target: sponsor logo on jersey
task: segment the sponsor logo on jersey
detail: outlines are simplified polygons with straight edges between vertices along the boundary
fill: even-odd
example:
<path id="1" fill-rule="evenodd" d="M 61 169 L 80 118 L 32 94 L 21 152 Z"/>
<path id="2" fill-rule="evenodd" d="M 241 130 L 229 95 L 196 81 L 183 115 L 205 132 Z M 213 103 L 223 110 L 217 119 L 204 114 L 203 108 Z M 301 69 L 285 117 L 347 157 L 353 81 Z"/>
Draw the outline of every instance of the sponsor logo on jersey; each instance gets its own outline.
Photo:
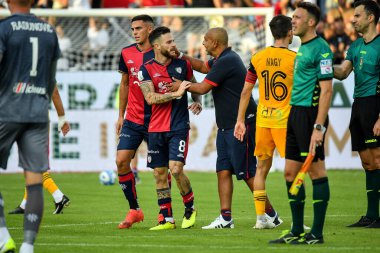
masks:
<path id="1" fill-rule="evenodd" d="M 133 60 L 129 59 L 127 62 L 127 64 L 133 64 L 135 62 Z"/>
<path id="2" fill-rule="evenodd" d="M 333 73 L 332 60 L 333 59 L 324 59 L 326 60 L 321 60 L 320 63 L 321 74 L 325 75 L 326 74 L 331 74 Z"/>
<path id="3" fill-rule="evenodd" d="M 165 93 L 169 91 L 167 85 L 169 83 L 162 81 L 158 83 L 158 89 L 159 93 Z"/>
<path id="4" fill-rule="evenodd" d="M 119 138 L 124 138 L 122 137 L 126 138 L 130 138 L 132 137 L 128 134 L 122 133 L 119 135 Z"/>
<path id="5" fill-rule="evenodd" d="M 142 71 L 139 71 L 138 74 L 138 79 L 140 82 L 144 80 L 143 74 Z"/>
<path id="6" fill-rule="evenodd" d="M 331 53 L 323 53 L 325 54 L 321 54 L 321 55 L 323 58 L 327 58 L 330 54 Z"/>
<path id="7" fill-rule="evenodd" d="M 19 82 L 20 83 L 16 83 L 13 88 L 13 92 L 17 94 L 34 94 L 45 95 L 46 93 L 46 88 L 44 87 L 39 87 L 34 85 L 34 84 Z"/>
<path id="8" fill-rule="evenodd" d="M 156 74 L 153 74 L 153 78 L 160 77 L 162 75 L 158 73 L 154 73 Z"/>
<path id="9" fill-rule="evenodd" d="M 131 68 L 130 69 L 131 75 L 135 77 L 138 76 L 138 68 L 133 67 Z"/>

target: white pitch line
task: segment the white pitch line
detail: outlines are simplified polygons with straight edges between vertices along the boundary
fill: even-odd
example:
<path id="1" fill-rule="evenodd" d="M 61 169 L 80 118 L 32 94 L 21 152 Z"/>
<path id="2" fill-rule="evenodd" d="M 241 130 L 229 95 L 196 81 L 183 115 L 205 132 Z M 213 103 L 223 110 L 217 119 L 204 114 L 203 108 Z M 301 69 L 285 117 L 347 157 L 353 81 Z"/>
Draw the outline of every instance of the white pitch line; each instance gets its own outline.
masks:
<path id="1" fill-rule="evenodd" d="M 234 246 L 222 245 L 211 245 L 207 246 L 203 245 L 195 246 L 197 245 L 184 245 L 160 244 L 132 244 L 128 243 L 128 248 L 134 247 L 137 248 L 173 248 L 178 249 L 182 248 L 187 249 L 195 249 L 200 248 L 203 250 L 207 249 L 240 250 L 264 250 L 262 249 L 278 250 L 282 251 L 289 248 L 283 245 L 279 245 L 278 247 L 269 246 L 267 247 L 260 245 L 261 246 L 245 245 Z M 123 247 L 126 245 L 124 244 L 108 244 L 100 243 L 102 244 L 90 243 L 37 243 L 34 245 L 43 246 L 49 246 L 60 247 L 64 246 L 67 247 L 106 247 L 110 248 Z M 374 250 L 374 247 L 362 247 L 358 246 L 350 247 L 338 247 L 318 245 L 319 246 L 308 246 L 306 251 L 321 251 L 321 249 L 325 250 L 344 251 L 355 251 Z M 301 246 L 295 246 L 295 248 L 299 248 Z"/>
<path id="2" fill-rule="evenodd" d="M 62 227 L 66 227 L 85 226 L 104 225 L 114 224 L 118 224 L 120 222 L 116 221 L 110 222 L 112 221 L 108 222 L 104 222 L 90 223 L 81 223 L 63 224 L 45 225 L 41 225 L 41 228 L 47 228 Z M 358 217 L 358 215 L 327 215 L 327 217 Z M 22 225 L 21 227 L 8 227 L 9 230 L 18 230 L 23 229 Z M 197 221 L 211 221 L 211 219 L 201 218 L 197 218 Z M 256 218 L 254 217 L 247 217 L 249 218 L 244 218 L 244 220 L 256 220 Z M 280 217 L 286 220 L 290 220 L 291 218 L 292 217 L 282 216 Z M 311 218 L 314 216 L 305 216 L 305 218 Z M 153 222 L 156 220 L 145 220 L 148 222 L 152 221 Z"/>

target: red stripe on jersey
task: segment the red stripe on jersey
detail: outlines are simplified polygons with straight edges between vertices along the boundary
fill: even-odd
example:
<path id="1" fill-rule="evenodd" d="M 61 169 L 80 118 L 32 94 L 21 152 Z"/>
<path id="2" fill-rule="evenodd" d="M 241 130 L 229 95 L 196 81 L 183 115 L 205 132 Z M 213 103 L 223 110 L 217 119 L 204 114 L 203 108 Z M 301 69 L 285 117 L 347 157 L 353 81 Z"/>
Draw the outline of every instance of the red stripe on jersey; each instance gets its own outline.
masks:
<path id="1" fill-rule="evenodd" d="M 193 77 L 193 69 L 192 69 L 190 61 L 186 60 L 187 65 L 186 67 L 187 69 L 186 80 L 190 80 L 189 81 L 193 79 L 194 75 Z"/>
<path id="2" fill-rule="evenodd" d="M 141 51 L 134 45 L 124 48 L 121 53 L 122 55 L 123 63 L 126 67 L 128 69 L 129 81 L 128 103 L 127 105 L 125 119 L 126 119 L 137 124 L 144 125 L 145 105 L 145 100 L 142 92 L 139 86 L 138 73 L 140 67 L 144 62 L 144 55 L 152 50 L 145 51 Z M 152 57 L 154 56 L 152 53 Z"/>
<path id="3" fill-rule="evenodd" d="M 209 80 L 205 78 L 204 81 L 209 84 L 215 87 L 218 87 L 218 84 Z"/>
<path id="4" fill-rule="evenodd" d="M 189 129 L 189 116 L 187 100 L 187 94 L 185 94 L 181 97 L 164 103 L 152 105 L 152 112 L 149 124 L 148 132 L 166 132 L 187 129 Z M 168 84 L 173 82 L 173 78 L 183 80 L 192 76 L 192 70 L 190 74 L 191 64 L 181 59 L 175 59 L 168 64 L 164 65 L 154 60 L 144 63 L 141 69 L 144 80 L 142 82 L 147 80 L 152 82 L 156 93 L 161 94 L 169 93 Z"/>
<path id="5" fill-rule="evenodd" d="M 206 61 L 205 64 L 209 71 L 211 69 L 209 65 L 208 61 Z"/>
<path id="6" fill-rule="evenodd" d="M 152 115 L 148 130 L 150 132 L 166 132 L 171 130 L 171 125 L 172 103 L 170 100 L 169 102 L 168 102 L 164 104 L 153 104 L 152 107 Z"/>
<path id="7" fill-rule="evenodd" d="M 253 73 L 249 71 L 247 71 L 247 76 L 246 74 L 245 82 L 247 82 L 251 84 L 255 84 L 257 79 L 257 74 Z"/>

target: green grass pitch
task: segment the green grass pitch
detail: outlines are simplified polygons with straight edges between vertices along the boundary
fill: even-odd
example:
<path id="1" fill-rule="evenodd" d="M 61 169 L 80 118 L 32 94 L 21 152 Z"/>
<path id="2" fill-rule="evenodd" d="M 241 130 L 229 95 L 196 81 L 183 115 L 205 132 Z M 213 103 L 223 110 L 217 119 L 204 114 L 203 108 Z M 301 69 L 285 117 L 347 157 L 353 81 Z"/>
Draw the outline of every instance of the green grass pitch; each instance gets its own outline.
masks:
<path id="1" fill-rule="evenodd" d="M 128 210 L 128 205 L 118 185 L 104 186 L 99 184 L 97 173 L 87 173 L 51 174 L 64 193 L 70 197 L 71 205 L 60 215 L 52 215 L 54 204 L 51 195 L 45 191 L 45 211 L 39 235 L 35 245 L 35 252 L 134 252 L 182 252 L 340 252 L 380 252 L 380 229 L 346 228 L 345 226 L 358 220 L 366 211 L 365 181 L 363 171 L 331 171 L 329 174 L 331 194 L 324 231 L 325 244 L 308 246 L 282 245 L 269 245 L 267 241 L 277 238 L 283 229 L 288 229 L 291 223 L 290 212 L 282 173 L 278 172 L 271 173 L 268 178 L 267 189 L 271 201 L 285 222 L 280 227 L 270 230 L 254 230 L 255 214 L 253 198 L 244 182 L 235 181 L 232 213 L 235 223 L 235 229 L 213 230 L 202 231 L 201 227 L 210 223 L 219 215 L 219 203 L 215 173 L 188 172 L 195 195 L 195 205 L 198 211 L 196 226 L 186 230 L 180 228 L 184 208 L 177 187 L 173 183 L 172 194 L 174 216 L 178 229 L 167 231 L 149 231 L 148 229 L 156 224 L 158 209 L 152 172 L 141 172 L 142 184 L 137 186 L 139 201 L 145 215 L 145 221 L 135 225 L 130 229 L 119 230 L 117 226 Z M 0 189 L 5 201 L 6 222 L 10 232 L 19 247 L 22 241 L 23 216 L 6 214 L 20 203 L 23 193 L 23 174 L 1 174 L 0 179 Z M 312 207 L 311 203 L 312 189 L 309 179 L 306 183 L 306 194 L 305 223 L 310 226 L 312 222 Z"/>

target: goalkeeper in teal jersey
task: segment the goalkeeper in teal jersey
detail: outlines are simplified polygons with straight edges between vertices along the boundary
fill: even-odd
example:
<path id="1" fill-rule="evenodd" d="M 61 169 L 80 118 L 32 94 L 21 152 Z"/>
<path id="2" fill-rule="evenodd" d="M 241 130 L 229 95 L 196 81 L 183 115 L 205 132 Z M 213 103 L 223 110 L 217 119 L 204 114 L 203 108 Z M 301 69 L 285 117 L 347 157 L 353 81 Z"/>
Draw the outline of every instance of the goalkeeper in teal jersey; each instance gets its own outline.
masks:
<path id="1" fill-rule="evenodd" d="M 324 136 L 328 123 L 327 114 L 331 103 L 333 71 L 332 61 L 333 55 L 326 41 L 316 35 L 316 27 L 320 18 L 320 9 L 314 4 L 306 2 L 300 2 L 293 15 L 292 22 L 294 34 L 300 37 L 302 44 L 295 59 L 293 86 L 290 104 L 292 105 L 287 124 L 285 175 L 287 190 L 289 190 L 306 157 L 310 151 L 315 156 L 309 171 L 313 187 L 313 197 L 314 219 L 311 231 L 305 234 L 303 225 L 305 201 L 305 187 L 301 187 L 297 196 L 288 194 L 293 223 L 291 230 L 286 232 L 278 239 L 270 241 L 270 243 L 291 244 L 319 244 L 324 242 L 323 229 L 330 194 L 325 164 L 324 143 Z"/>
<path id="2" fill-rule="evenodd" d="M 352 106 L 352 110 L 350 124 L 351 139 L 353 151 L 358 151 L 366 176 L 367 206 L 367 211 L 365 215 L 361 217 L 359 221 L 347 227 L 355 227 L 380 228 L 379 209 L 380 185 L 380 79 L 380 34 L 377 33 L 376 26 L 379 20 L 379 6 L 375 1 L 367 0 L 356 2 L 353 20 L 353 24 L 356 31 L 363 36 L 357 39 L 349 48 L 346 58 L 342 64 L 338 66 L 334 66 L 334 77 L 341 80 L 346 78 L 353 70 L 355 77 L 354 102 Z"/>

